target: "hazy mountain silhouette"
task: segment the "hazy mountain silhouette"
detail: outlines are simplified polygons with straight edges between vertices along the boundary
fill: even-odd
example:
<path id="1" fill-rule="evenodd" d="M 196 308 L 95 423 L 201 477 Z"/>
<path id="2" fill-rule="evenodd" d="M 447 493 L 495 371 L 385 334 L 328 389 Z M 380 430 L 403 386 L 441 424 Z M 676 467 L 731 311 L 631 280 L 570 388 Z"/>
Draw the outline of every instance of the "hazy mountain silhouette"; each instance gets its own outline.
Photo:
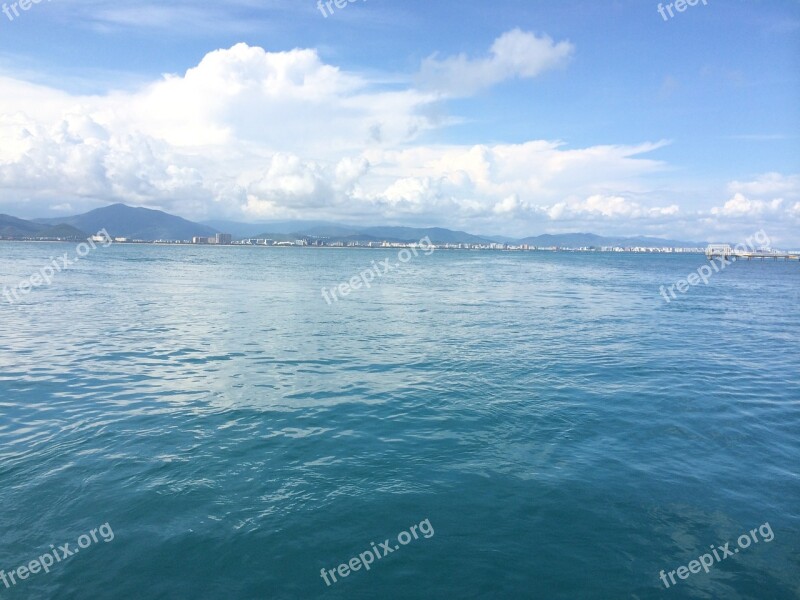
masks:
<path id="1" fill-rule="evenodd" d="M 113 237 L 123 237 L 147 241 L 162 240 L 189 240 L 196 236 L 212 236 L 217 233 L 215 229 L 157 210 L 130 207 L 123 204 L 115 204 L 102 208 L 96 209 L 81 215 L 50 219 L 35 219 L 36 222 L 50 225 L 67 224 L 83 231 L 94 233 L 104 229 Z"/>
<path id="2" fill-rule="evenodd" d="M 500 236 L 483 236 L 442 228 L 423 228 L 392 226 L 354 226 L 321 221 L 307 220 L 252 224 L 229 221 L 213 221 L 197 223 L 157 210 L 130 207 L 123 204 L 115 204 L 79 215 L 69 217 L 38 219 L 27 221 L 0 214 L 0 235 L 18 237 L 69 237 L 74 234 L 85 238 L 85 232 L 94 234 L 104 228 L 112 236 L 149 241 L 160 240 L 189 240 L 194 236 L 209 237 L 218 232 L 231 233 L 235 239 L 252 238 L 267 238 L 279 241 L 304 238 L 319 239 L 329 242 L 397 242 L 412 243 L 428 237 L 435 244 L 487 244 L 495 242 L 544 247 L 588 247 L 599 248 L 605 246 L 636 247 L 704 247 L 706 242 L 689 242 L 648 237 L 608 237 L 590 233 L 545 234 L 516 240 Z M 42 235 L 51 226 L 62 226 L 51 231 L 51 236 Z M 65 235 L 56 235 L 52 232 L 60 232 Z"/>

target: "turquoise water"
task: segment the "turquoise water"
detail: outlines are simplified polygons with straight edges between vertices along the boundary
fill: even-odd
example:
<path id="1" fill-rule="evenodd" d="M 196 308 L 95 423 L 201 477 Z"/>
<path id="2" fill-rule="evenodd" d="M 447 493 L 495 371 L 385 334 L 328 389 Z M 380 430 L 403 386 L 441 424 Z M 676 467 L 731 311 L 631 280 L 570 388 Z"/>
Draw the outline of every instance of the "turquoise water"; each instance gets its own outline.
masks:
<path id="1" fill-rule="evenodd" d="M 0 303 L 0 566 L 6 573 L 108 522 L 114 536 L 8 588 L 0 584 L 0 598 L 116 599 L 409 598 L 800 598 L 800 347 L 800 266 L 796 263 L 737 263 L 669 305 L 659 296 L 659 286 L 673 284 L 705 263 L 703 256 L 446 252 L 422 255 L 329 307 L 320 294 L 397 252 L 392 250 L 207 248 L 116 245 L 98 250 L 13 305 Z M 0 243 L 0 290 L 28 277 L 72 245 Z M 775 539 L 760 542 L 666 589 L 658 575 L 687 563 L 767 522 Z M 427 519 L 434 531 L 328 586 L 319 573 L 349 560 Z"/>

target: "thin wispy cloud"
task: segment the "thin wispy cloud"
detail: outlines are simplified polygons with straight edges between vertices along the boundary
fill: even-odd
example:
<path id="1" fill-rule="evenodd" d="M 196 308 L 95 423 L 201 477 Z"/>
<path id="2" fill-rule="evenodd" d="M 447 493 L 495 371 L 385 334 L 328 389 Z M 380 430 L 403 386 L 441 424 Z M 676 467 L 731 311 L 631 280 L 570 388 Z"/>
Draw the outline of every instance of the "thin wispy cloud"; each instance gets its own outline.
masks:
<path id="1" fill-rule="evenodd" d="M 492 45 L 489 56 L 485 58 L 471 59 L 464 54 L 440 59 L 436 56 L 428 57 L 423 64 L 417 79 L 423 88 L 435 90 L 447 96 L 466 96 L 510 79 L 532 79 L 546 71 L 566 66 L 575 51 L 574 45 L 567 41 L 556 42 L 546 35 L 539 36 L 516 29 L 499 37 Z"/>

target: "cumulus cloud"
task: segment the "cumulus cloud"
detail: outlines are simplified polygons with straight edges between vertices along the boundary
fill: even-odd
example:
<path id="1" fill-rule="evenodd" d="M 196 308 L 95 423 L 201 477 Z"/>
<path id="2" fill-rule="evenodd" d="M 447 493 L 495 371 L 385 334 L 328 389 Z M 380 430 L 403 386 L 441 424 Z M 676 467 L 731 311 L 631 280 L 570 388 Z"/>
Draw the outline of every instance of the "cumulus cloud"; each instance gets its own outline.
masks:
<path id="1" fill-rule="evenodd" d="M 757 200 L 750 200 L 741 193 L 737 193 L 721 207 L 716 207 L 712 208 L 711 213 L 718 216 L 737 217 L 757 217 L 768 213 L 777 214 L 780 210 L 783 204 L 784 200 L 779 198 L 768 202 Z"/>
<path id="2" fill-rule="evenodd" d="M 791 245 L 797 243 L 796 224 L 800 219 L 800 189 L 800 176 L 771 172 L 760 175 L 749 181 L 731 181 L 727 187 L 732 196 L 720 206 L 714 206 L 709 211 L 697 213 L 697 221 L 706 227 L 706 230 L 718 232 L 717 239 L 741 239 L 752 233 L 753 227 L 765 228 L 776 245 L 784 243 Z"/>
<path id="3" fill-rule="evenodd" d="M 170 75 L 132 92 L 113 92 L 103 96 L 75 96 L 44 86 L 4 77 L 9 93 L 0 98 L 0 180 L 8 196 L 51 196 L 60 200 L 47 206 L 80 206 L 81 202 L 63 202 L 65 196 L 181 210 L 190 218 L 215 212 L 231 216 L 264 213 L 264 202 L 292 207 L 321 206 L 331 193 L 355 193 L 357 180 L 367 172 L 363 149 L 407 143 L 436 125 L 421 110 L 435 98 L 414 90 L 386 91 L 359 76 L 323 62 L 315 50 L 301 49 L 277 53 L 239 43 L 231 48 L 211 52 L 183 75 Z"/>
<path id="4" fill-rule="evenodd" d="M 747 182 L 734 181 L 729 184 L 729 190 L 734 193 L 740 193 L 757 197 L 771 196 L 773 197 L 778 196 L 794 198 L 795 197 L 800 197 L 800 175 L 784 175 L 780 173 L 773 172 L 760 175 L 756 180 Z"/>
<path id="5" fill-rule="evenodd" d="M 261 48 L 238 44 L 229 49 L 214 51 L 205 56 L 197 67 L 188 70 L 184 76 L 170 75 L 123 102 L 127 117 L 133 117 L 138 125 L 151 135 L 161 137 L 173 144 L 182 146 L 223 145 L 235 142 L 254 142 L 276 151 L 306 151 L 329 154 L 362 148 L 375 139 L 374 130 L 379 126 L 382 142 L 389 144 L 406 142 L 434 126 L 421 110 L 435 98 L 410 90 L 396 92 L 377 89 L 359 75 L 345 72 L 322 61 L 315 49 L 297 49 L 285 52 L 268 52 Z"/>
<path id="6" fill-rule="evenodd" d="M 418 78 L 425 89 L 432 89 L 449 96 L 464 96 L 513 78 L 531 79 L 546 71 L 561 67 L 568 63 L 575 50 L 574 45 L 567 41 L 556 42 L 547 35 L 538 36 L 532 33 L 515 29 L 500 36 L 492 45 L 489 58 L 471 59 L 464 54 L 441 59 L 434 55 L 424 61 Z"/>
<path id="7" fill-rule="evenodd" d="M 207 161 L 183 154 L 164 142 L 139 133 L 115 132 L 99 124 L 89 115 L 68 113 L 59 121 L 48 128 L 20 114 L 0 117 L 0 186 L 6 190 L 58 197 L 94 198 L 169 209 L 182 209 L 184 202 L 208 204 L 207 209 L 216 202 L 230 202 L 241 196 L 232 180 L 223 177 L 209 179 L 203 174 L 209 165 Z"/>
<path id="8" fill-rule="evenodd" d="M 647 208 L 636 202 L 621 196 L 612 196 L 596 194 L 584 199 L 561 202 L 545 208 L 547 215 L 553 220 L 590 216 L 595 216 L 609 218 L 639 219 L 646 218 L 655 218 L 677 215 L 680 208 L 676 205 Z"/>
<path id="9" fill-rule="evenodd" d="M 670 167 L 651 155 L 668 143 L 663 141 L 572 147 L 559 140 L 534 140 L 510 144 L 441 145 L 429 143 L 430 135 L 448 121 L 439 115 L 441 94 L 412 87 L 390 87 L 327 63 L 312 48 L 273 52 L 243 44 L 212 52 L 183 74 L 170 74 L 132 91 L 83 97 L 6 76 L 0 78 L 5 93 L 0 98 L 0 210 L 15 213 L 13 206 L 40 206 L 37 217 L 49 211 L 78 212 L 113 202 L 159 208 L 193 219 L 220 217 L 235 219 L 314 218 L 353 222 L 437 225 L 522 236 L 559 228 L 589 229 L 601 221 L 606 232 L 669 234 L 668 225 L 694 217 L 652 183 Z M 499 38 L 489 59 L 448 59 L 438 64 L 455 77 L 460 68 L 472 91 L 509 77 L 532 77 L 564 62 L 572 52 L 572 46 L 515 30 Z M 800 218 L 800 176 L 768 173 L 752 181 L 730 183 L 731 199 L 699 216 L 713 223 L 746 219 L 753 216 Z"/>
<path id="10" fill-rule="evenodd" d="M 318 209 L 335 209 L 362 197 L 359 182 L 369 171 L 369 162 L 363 158 L 344 158 L 333 167 L 314 161 L 307 161 L 293 154 L 279 152 L 272 157 L 264 175 L 249 185 L 246 205 L 242 208 L 246 214 L 253 217 L 296 216 L 301 215 L 302 211 Z"/>
<path id="11" fill-rule="evenodd" d="M 789 205 L 792 201 L 800 199 L 800 175 L 786 175 L 774 172 L 769 172 L 761 175 L 751 181 L 733 181 L 728 186 L 729 191 L 734 195 L 721 206 L 713 207 L 710 212 L 714 216 L 733 219 L 746 220 L 772 218 L 779 220 L 781 216 L 787 215 L 791 217 L 798 216 L 796 209 L 800 203 Z"/>

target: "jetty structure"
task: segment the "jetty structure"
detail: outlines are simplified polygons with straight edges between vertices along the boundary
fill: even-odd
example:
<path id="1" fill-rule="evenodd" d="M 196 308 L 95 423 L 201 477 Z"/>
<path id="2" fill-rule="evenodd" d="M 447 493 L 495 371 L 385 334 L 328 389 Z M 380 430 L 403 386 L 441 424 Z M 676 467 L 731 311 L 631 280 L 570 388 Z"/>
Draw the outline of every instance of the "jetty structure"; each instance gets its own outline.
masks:
<path id="1" fill-rule="evenodd" d="M 720 257 L 726 259 L 745 259 L 750 260 L 755 259 L 766 260 L 770 259 L 775 260 L 796 260 L 800 261 L 800 252 L 784 252 L 765 249 L 753 250 L 738 250 L 732 247 L 728 244 L 709 244 L 705 251 L 706 257 L 710 260 L 716 257 Z"/>

